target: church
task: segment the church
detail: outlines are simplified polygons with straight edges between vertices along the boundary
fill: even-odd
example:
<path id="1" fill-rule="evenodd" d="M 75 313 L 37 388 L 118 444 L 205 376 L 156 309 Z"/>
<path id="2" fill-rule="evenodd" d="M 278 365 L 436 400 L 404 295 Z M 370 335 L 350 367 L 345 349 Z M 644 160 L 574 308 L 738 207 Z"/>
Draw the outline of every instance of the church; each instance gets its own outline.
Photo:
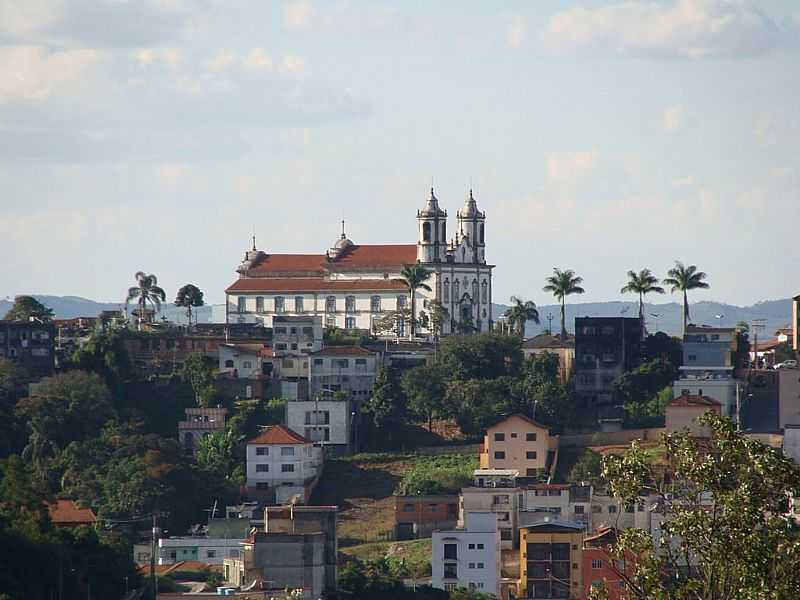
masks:
<path id="1" fill-rule="evenodd" d="M 274 315 L 320 315 L 326 327 L 372 330 L 374 322 L 387 312 L 410 307 L 410 295 L 399 274 L 405 264 L 420 263 L 433 274 L 428 282 L 432 292 L 420 289 L 416 295 L 416 315 L 425 310 L 431 300 L 436 300 L 446 309 L 449 319 L 444 320 L 442 334 L 465 330 L 488 331 L 492 326 L 492 265 L 487 264 L 485 256 L 485 213 L 480 211 L 471 189 L 462 209 L 457 212 L 455 236 L 448 241 L 447 212 L 441 209 L 432 187 L 431 192 L 423 208 L 417 212 L 417 244 L 358 244 L 348 239 L 343 227 L 341 237 L 323 254 L 275 254 L 257 249 L 254 236 L 252 249 L 247 251 L 237 269 L 238 279 L 226 289 L 226 319 L 228 323 L 260 323 L 271 328 Z"/>

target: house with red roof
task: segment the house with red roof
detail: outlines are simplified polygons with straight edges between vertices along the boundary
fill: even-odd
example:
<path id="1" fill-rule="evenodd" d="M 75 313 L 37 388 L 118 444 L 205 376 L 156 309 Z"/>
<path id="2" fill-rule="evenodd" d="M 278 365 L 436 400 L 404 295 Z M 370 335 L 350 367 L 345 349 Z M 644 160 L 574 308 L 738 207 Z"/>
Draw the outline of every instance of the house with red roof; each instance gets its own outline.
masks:
<path id="1" fill-rule="evenodd" d="M 59 499 L 48 504 L 48 511 L 52 523 L 57 526 L 68 527 L 72 527 L 84 525 L 93 525 L 97 522 L 97 518 L 94 512 L 88 507 L 84 508 L 79 506 L 74 500 L 64 499 Z"/>
<path id="2" fill-rule="evenodd" d="M 479 211 L 471 190 L 462 209 L 457 212 L 457 226 L 453 236 L 448 241 L 447 214 L 440 207 L 432 189 L 423 209 L 417 211 L 417 243 L 399 244 L 356 244 L 347 237 L 343 221 L 341 236 L 322 254 L 279 254 L 257 249 L 255 240 L 237 268 L 238 278 L 226 290 L 226 319 L 228 323 L 260 323 L 270 328 L 275 315 L 313 315 L 323 317 L 325 327 L 370 330 L 389 312 L 410 308 L 410 294 L 400 275 L 404 265 L 421 263 L 431 272 L 430 291 L 419 289 L 415 295 L 416 311 L 428 310 L 429 301 L 435 300 L 441 303 L 449 316 L 442 325 L 442 334 L 464 329 L 490 331 L 494 316 L 492 312 L 492 266 L 485 259 L 485 213 Z M 401 335 L 406 331 L 402 318 L 397 329 Z M 409 234 L 414 221 L 408 219 Z"/>
<path id="3" fill-rule="evenodd" d="M 667 433 L 689 431 L 692 436 L 706 438 L 711 436 L 707 427 L 700 426 L 697 419 L 709 411 L 721 414 L 723 404 L 709 396 L 685 393 L 678 396 L 668 404 L 665 410 L 665 427 Z"/>
<path id="4" fill-rule="evenodd" d="M 321 474 L 323 466 L 323 450 L 311 441 L 302 435 L 283 425 L 275 425 L 267 427 L 257 436 L 248 441 L 246 447 L 246 467 L 248 496 L 275 503 L 307 502 Z"/>

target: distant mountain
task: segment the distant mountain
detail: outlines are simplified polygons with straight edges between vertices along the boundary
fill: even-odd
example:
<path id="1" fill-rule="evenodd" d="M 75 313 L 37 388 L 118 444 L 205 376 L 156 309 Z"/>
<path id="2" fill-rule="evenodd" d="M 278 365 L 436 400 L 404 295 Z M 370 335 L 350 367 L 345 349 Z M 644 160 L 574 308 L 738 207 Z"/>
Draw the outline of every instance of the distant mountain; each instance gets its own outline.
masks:
<path id="1" fill-rule="evenodd" d="M 740 321 L 765 320 L 764 338 L 772 338 L 776 329 L 788 325 L 791 319 L 791 298 L 761 302 L 744 307 L 714 302 L 700 302 L 689 305 L 693 323 L 700 324 L 732 327 Z M 38 300 L 55 311 L 56 318 L 64 319 L 85 316 L 97 316 L 103 310 L 125 309 L 124 303 L 106 303 L 75 296 L 55 296 L 35 295 Z M 637 316 L 638 302 L 613 301 L 592 303 L 569 303 L 566 308 L 567 328 L 572 332 L 575 316 Z M 660 330 L 675 335 L 681 334 L 682 326 L 682 304 L 674 302 L 663 304 L 645 304 L 645 311 L 648 330 L 653 331 Z M 560 326 L 560 307 L 556 305 L 543 305 L 538 307 L 541 322 L 538 326 L 532 322 L 527 323 L 526 336 L 534 336 L 548 327 L 548 315 L 552 315 L 552 327 L 555 332 Z M 224 304 L 204 306 L 197 310 L 199 322 L 224 321 Z M 161 316 L 178 323 L 186 323 L 185 309 L 169 303 L 162 305 Z M 0 299 L 0 319 L 9 309 L 13 302 Z M 502 315 L 509 306 L 495 303 L 492 310 L 495 316 Z"/>
<path id="2" fill-rule="evenodd" d="M 765 338 L 772 338 L 776 330 L 789 324 L 791 320 L 791 298 L 760 302 L 750 306 L 741 307 L 717 302 L 700 302 L 689 305 L 691 320 L 694 324 L 728 327 L 732 327 L 741 321 L 751 322 L 755 319 L 764 319 L 765 329 L 759 334 Z M 614 301 L 594 303 L 568 303 L 566 307 L 567 330 L 574 330 L 574 318 L 586 316 L 622 316 L 635 317 L 638 313 L 638 302 L 619 302 Z M 645 304 L 645 313 L 648 331 L 661 331 L 678 336 L 682 330 L 682 304 L 673 302 L 664 304 Z M 557 332 L 560 327 L 560 305 L 543 305 L 538 307 L 540 318 L 540 325 L 530 322 L 526 325 L 526 336 L 536 335 L 548 327 L 548 315 L 552 315 L 552 329 Z M 502 315 L 508 306 L 496 304 L 493 311 L 494 315 Z"/>

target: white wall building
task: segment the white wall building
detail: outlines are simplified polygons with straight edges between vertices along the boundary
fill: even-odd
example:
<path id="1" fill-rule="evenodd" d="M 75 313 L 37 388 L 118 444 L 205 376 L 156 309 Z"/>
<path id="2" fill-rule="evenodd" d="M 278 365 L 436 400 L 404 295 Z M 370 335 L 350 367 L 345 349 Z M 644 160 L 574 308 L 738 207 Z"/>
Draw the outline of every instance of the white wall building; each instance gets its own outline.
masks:
<path id="1" fill-rule="evenodd" d="M 685 367 L 680 367 L 680 375 L 673 385 L 673 394 L 676 399 L 682 395 L 699 396 L 706 396 L 722 404 L 722 415 L 733 419 L 737 418 L 736 410 L 737 406 L 737 388 L 739 381 L 734 378 L 734 367 Z"/>
<path id="2" fill-rule="evenodd" d="M 500 541 L 495 514 L 491 512 L 468 512 L 465 517 L 464 527 L 445 531 L 434 531 L 432 535 L 432 587 L 449 591 L 459 587 L 470 589 L 500 597 Z"/>
<path id="3" fill-rule="evenodd" d="M 248 441 L 246 448 L 246 461 L 247 487 L 264 492 L 271 490 L 275 495 L 275 501 L 279 503 L 288 502 L 297 494 L 306 502 L 314 483 L 321 473 L 323 465 L 323 457 L 322 450 L 300 434 L 282 425 L 275 425 L 268 428 L 255 438 Z"/>
<path id="4" fill-rule="evenodd" d="M 176 562 L 189 560 L 222 565 L 225 558 L 240 558 L 242 550 L 240 537 L 230 538 L 187 537 L 159 538 L 157 559 L 159 565 L 168 565 Z"/>
<path id="5" fill-rule="evenodd" d="M 358 346 L 331 346 L 311 355 L 308 374 L 309 384 L 309 397 L 313 399 L 319 397 L 331 397 L 336 391 L 344 391 L 349 393 L 350 397 L 354 402 L 359 403 L 369 400 L 372 393 L 379 360 L 377 353 Z"/>
<path id="6" fill-rule="evenodd" d="M 462 210 L 458 212 L 455 236 L 447 241 L 447 213 L 440 209 L 432 189 L 424 208 L 417 213 L 417 244 L 394 244 L 360 245 L 349 240 L 343 230 L 340 238 L 324 254 L 272 254 L 257 249 L 254 237 L 252 249 L 247 251 L 237 270 L 240 278 L 226 289 L 226 322 L 258 322 L 271 327 L 275 315 L 322 315 L 325 327 L 372 329 L 373 323 L 387 312 L 408 307 L 409 297 L 407 288 L 399 278 L 404 265 L 420 262 L 433 273 L 429 283 L 433 291 L 418 290 L 416 311 L 425 310 L 427 300 L 437 299 L 447 310 L 451 320 L 442 327 L 445 334 L 463 326 L 488 332 L 494 319 L 492 312 L 492 265 L 485 263 L 485 213 L 479 211 L 471 190 Z"/>
<path id="7" fill-rule="evenodd" d="M 345 452 L 350 449 L 353 418 L 350 401 L 342 401 L 323 400 L 319 401 L 291 401 L 286 404 L 286 423 L 289 428 L 313 442 L 317 442 L 325 446 L 339 446 Z"/>
<path id="8" fill-rule="evenodd" d="M 273 351 L 271 347 L 255 343 L 224 343 L 218 345 L 219 361 L 219 372 L 233 374 L 242 379 L 254 379 L 271 373 Z"/>

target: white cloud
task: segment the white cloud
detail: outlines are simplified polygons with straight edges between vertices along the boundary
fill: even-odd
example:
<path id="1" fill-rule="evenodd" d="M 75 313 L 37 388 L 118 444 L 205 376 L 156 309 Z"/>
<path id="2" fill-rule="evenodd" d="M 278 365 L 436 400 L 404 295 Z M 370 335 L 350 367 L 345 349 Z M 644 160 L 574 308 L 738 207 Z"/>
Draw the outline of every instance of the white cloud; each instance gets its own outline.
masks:
<path id="1" fill-rule="evenodd" d="M 714 57 L 749 57 L 764 54 L 782 43 L 785 31 L 750 0 L 673 0 L 668 3 L 649 1 L 631 0 L 599 8 L 573 8 L 557 14 L 551 18 L 544 35 L 545 45 L 557 53 L 605 53 L 625 55 L 693 58 Z"/>
<path id="2" fill-rule="evenodd" d="M 662 115 L 661 122 L 663 129 L 667 132 L 675 132 L 683 128 L 687 120 L 687 116 L 685 108 L 681 105 L 674 105 L 665 109 Z"/>
<path id="3" fill-rule="evenodd" d="M 552 153 L 547 156 L 546 163 L 546 169 L 548 177 L 552 180 L 564 182 L 574 181 L 579 179 L 590 173 L 594 168 L 596 163 L 597 155 L 595 151 L 581 151 L 577 152 L 568 152 Z"/>
<path id="4" fill-rule="evenodd" d="M 525 42 L 527 38 L 528 28 L 527 18 L 522 17 L 513 17 L 507 29 L 507 42 L 509 47 L 516 49 L 520 48 Z"/>

